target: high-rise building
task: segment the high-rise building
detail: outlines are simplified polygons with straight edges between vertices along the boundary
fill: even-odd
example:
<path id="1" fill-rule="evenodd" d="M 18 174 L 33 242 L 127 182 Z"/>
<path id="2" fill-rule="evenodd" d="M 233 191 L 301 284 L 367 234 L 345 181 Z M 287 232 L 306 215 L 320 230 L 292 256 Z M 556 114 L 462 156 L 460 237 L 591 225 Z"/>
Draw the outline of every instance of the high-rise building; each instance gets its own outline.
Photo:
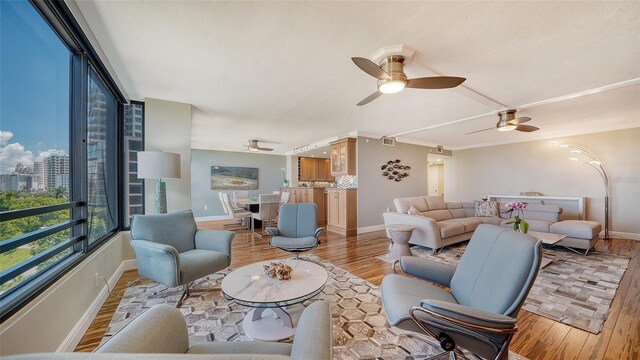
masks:
<path id="1" fill-rule="evenodd" d="M 69 174 L 69 156 L 62 153 L 53 153 L 43 159 L 43 172 L 44 174 L 43 179 L 45 186 L 44 190 L 56 188 L 56 176 L 62 174 Z"/>
<path id="2" fill-rule="evenodd" d="M 107 122 L 106 96 L 94 81 L 90 82 L 87 130 L 87 165 L 88 187 L 89 191 L 88 196 L 88 203 L 92 206 L 100 207 L 106 205 L 104 180 L 105 182 L 105 160 L 107 155 L 106 150 L 107 127 L 106 120 Z"/>
<path id="3" fill-rule="evenodd" d="M 34 176 L 33 181 L 32 190 L 37 191 L 42 191 L 46 190 L 45 176 L 44 165 L 43 161 L 34 161 L 33 172 Z"/>
<path id="4" fill-rule="evenodd" d="M 9 191 L 28 190 L 32 189 L 33 174 L 24 174 L 12 173 L 10 174 L 0 174 L 0 191 Z"/>
<path id="5" fill-rule="evenodd" d="M 124 107 L 124 158 L 127 165 L 124 168 L 123 180 L 126 191 L 126 195 L 124 198 L 124 218 L 127 226 L 131 215 L 139 214 L 143 214 L 144 210 L 144 180 L 138 178 L 137 173 L 138 168 L 137 157 L 137 151 L 143 151 L 143 125 L 144 121 L 143 110 L 143 104 L 139 103 L 132 103 Z"/>

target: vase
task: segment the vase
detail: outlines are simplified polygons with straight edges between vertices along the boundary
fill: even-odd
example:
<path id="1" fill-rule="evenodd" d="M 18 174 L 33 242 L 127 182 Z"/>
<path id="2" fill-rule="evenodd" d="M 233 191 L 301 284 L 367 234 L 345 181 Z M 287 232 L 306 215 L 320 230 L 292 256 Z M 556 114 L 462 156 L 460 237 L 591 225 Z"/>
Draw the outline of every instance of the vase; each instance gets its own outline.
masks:
<path id="1" fill-rule="evenodd" d="M 522 220 L 519 225 L 519 231 L 526 234 L 528 231 L 528 223 L 524 220 Z"/>

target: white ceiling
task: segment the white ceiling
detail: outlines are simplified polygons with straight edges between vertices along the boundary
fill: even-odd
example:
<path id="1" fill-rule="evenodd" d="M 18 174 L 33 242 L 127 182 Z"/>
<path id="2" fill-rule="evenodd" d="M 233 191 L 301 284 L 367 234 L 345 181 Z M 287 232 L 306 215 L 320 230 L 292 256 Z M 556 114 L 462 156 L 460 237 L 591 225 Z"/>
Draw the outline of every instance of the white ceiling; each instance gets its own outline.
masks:
<path id="1" fill-rule="evenodd" d="M 255 138 L 278 153 L 354 131 L 380 136 L 407 133 L 400 138 L 414 143 L 441 144 L 454 149 L 640 126 L 640 2 L 331 2 L 77 1 L 78 6 L 131 99 L 155 98 L 193 104 L 192 147 L 200 149 L 242 150 L 248 139 Z M 387 95 L 361 108 L 354 105 L 375 90 L 375 80 L 358 69 L 349 58 L 353 56 L 368 57 L 381 48 L 405 43 L 418 51 L 406 70 L 410 77 L 438 74 L 466 77 L 465 88 L 452 90 L 406 90 L 396 95 Z M 480 97 L 469 96 L 469 89 L 505 106 L 517 107 L 625 81 L 631 85 L 572 99 L 526 108 L 517 114 L 534 118 L 530 123 L 543 129 L 532 134 L 490 131 L 472 135 L 463 133 L 496 125 L 497 117 L 487 116 L 443 126 L 451 122 L 500 110 L 500 106 Z"/>

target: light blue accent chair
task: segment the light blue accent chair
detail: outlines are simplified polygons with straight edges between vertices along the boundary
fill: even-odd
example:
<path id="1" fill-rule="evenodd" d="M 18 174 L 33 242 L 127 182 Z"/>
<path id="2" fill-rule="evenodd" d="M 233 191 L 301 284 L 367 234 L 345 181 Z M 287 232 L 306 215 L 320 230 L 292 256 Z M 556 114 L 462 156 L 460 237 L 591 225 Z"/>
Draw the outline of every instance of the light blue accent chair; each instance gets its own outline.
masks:
<path id="1" fill-rule="evenodd" d="M 131 223 L 131 244 L 136 254 L 138 271 L 140 275 L 170 287 L 184 286 L 184 292 L 177 305 L 179 307 L 184 299 L 190 295 L 188 283 L 224 269 L 230 265 L 231 259 L 231 243 L 235 233 L 224 230 L 208 230 L 198 229 L 192 212 L 188 210 L 166 214 L 150 215 L 133 215 Z"/>
<path id="2" fill-rule="evenodd" d="M 463 348 L 478 356 L 487 359 L 507 359 L 510 340 L 517 330 L 516 317 L 538 273 L 541 260 L 542 242 L 529 235 L 483 223 L 476 229 L 456 269 L 427 259 L 412 257 L 403 257 L 398 261 L 402 270 L 415 278 L 394 274 L 385 276 L 381 286 L 383 305 L 390 324 L 406 330 L 425 333 L 436 340 L 445 352 L 432 358 L 467 359 L 459 348 Z M 422 280 L 429 281 L 450 288 L 449 292 Z"/>
<path id="3" fill-rule="evenodd" d="M 288 252 L 294 253 L 297 260 L 299 254 L 313 249 L 320 245 L 319 236 L 326 229 L 317 227 L 317 208 L 315 203 L 296 203 L 294 204 L 284 204 L 280 206 L 277 227 L 270 227 L 266 228 L 266 232 L 271 235 L 270 244 L 275 247 Z"/>

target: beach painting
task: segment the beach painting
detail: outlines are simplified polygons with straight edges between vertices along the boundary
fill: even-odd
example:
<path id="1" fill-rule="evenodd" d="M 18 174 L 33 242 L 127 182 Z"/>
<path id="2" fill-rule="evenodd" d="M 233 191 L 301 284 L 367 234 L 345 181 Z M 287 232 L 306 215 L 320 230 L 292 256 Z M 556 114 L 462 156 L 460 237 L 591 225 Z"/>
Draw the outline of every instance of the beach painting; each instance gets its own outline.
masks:
<path id="1" fill-rule="evenodd" d="M 211 166 L 211 190 L 258 190 L 258 168 L 238 167 L 216 166 Z"/>

